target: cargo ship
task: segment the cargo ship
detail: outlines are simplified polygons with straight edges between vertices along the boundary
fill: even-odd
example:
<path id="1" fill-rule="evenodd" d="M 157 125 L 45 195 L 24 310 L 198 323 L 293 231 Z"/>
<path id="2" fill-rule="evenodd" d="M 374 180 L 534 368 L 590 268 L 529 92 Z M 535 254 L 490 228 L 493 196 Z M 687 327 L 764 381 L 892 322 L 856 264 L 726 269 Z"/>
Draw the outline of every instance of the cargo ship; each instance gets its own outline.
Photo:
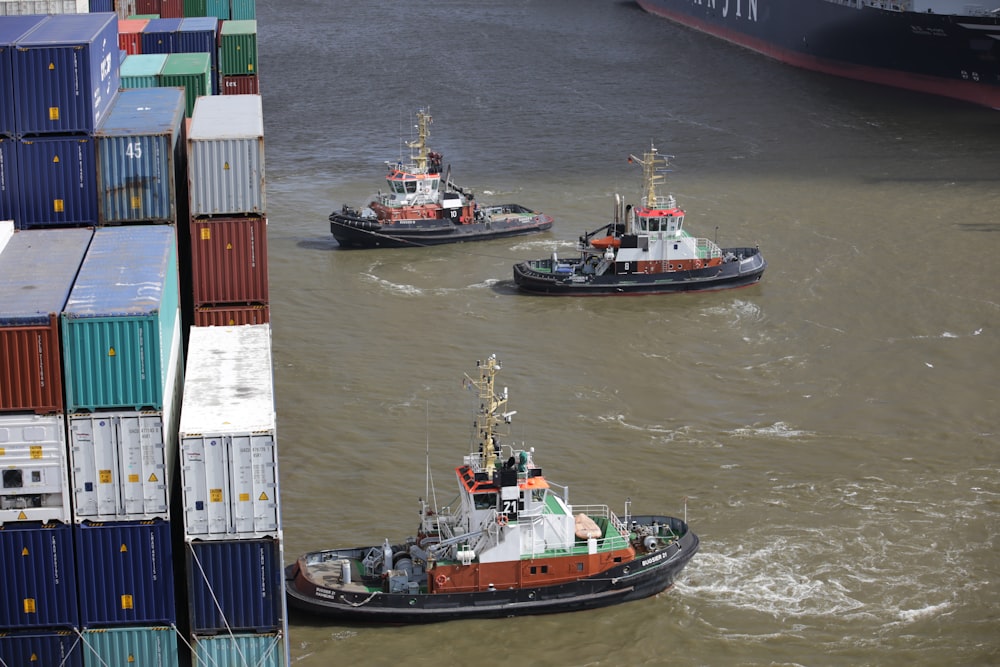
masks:
<path id="1" fill-rule="evenodd" d="M 1000 110 L 1000 1 L 985 0 L 985 4 L 966 0 L 636 0 L 645 11 L 720 38 L 798 67 L 843 77 L 956 99 Z"/>

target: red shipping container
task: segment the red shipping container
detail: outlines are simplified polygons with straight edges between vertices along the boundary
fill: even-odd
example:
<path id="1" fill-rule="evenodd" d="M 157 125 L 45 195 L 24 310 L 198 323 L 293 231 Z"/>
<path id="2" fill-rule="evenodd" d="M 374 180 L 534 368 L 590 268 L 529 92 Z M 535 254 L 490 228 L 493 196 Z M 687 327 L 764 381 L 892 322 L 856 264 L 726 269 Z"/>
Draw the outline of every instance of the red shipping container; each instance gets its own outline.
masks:
<path id="1" fill-rule="evenodd" d="M 269 303 L 266 230 L 267 222 L 266 217 L 223 217 L 219 218 L 192 218 L 190 222 L 191 258 L 193 302 L 195 306 L 212 305 L 252 305 Z"/>
<path id="2" fill-rule="evenodd" d="M 184 18 L 184 0 L 159 0 L 160 9 L 159 13 L 161 18 Z"/>
<path id="3" fill-rule="evenodd" d="M 161 3 L 160 0 L 136 0 L 136 15 L 160 15 L 160 7 Z"/>
<path id="4" fill-rule="evenodd" d="M 59 338 L 59 324 L 57 315 L 50 314 L 48 326 L 0 326 L 0 401 L 0 411 L 30 411 L 41 414 L 63 411 L 61 353 Z"/>
<path id="5" fill-rule="evenodd" d="M 195 308 L 194 325 L 199 327 L 212 326 L 235 326 L 265 324 L 269 322 L 269 306 L 265 305 L 233 306 L 226 305 L 216 306 L 206 306 Z"/>
<path id="6" fill-rule="evenodd" d="M 150 19 L 119 19 L 118 23 L 119 29 L 119 48 L 130 55 L 142 54 L 142 33 Z"/>
<path id="7" fill-rule="evenodd" d="M 222 77 L 221 89 L 220 93 L 224 95 L 235 94 L 260 94 L 259 87 L 259 78 L 256 73 L 251 75 L 227 75 Z"/>

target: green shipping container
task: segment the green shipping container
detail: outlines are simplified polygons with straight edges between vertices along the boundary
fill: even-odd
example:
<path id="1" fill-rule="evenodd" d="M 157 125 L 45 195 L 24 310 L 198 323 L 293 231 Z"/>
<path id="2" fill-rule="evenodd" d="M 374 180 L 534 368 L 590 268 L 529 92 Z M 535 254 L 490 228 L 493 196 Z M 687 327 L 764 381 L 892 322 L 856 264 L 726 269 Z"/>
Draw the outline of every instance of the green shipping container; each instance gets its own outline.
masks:
<path id="1" fill-rule="evenodd" d="M 257 29 L 257 20 L 231 20 L 223 21 L 220 33 L 220 53 L 219 64 L 220 74 L 224 76 L 258 74 Z"/>
<path id="2" fill-rule="evenodd" d="M 211 64 L 211 56 L 207 53 L 176 53 L 168 55 L 160 75 L 160 87 L 184 87 L 186 94 L 186 117 L 190 117 L 194 108 L 195 100 L 199 97 L 212 94 Z"/>
<path id="3" fill-rule="evenodd" d="M 206 0 L 184 0 L 184 17 L 197 17 L 210 16 L 211 14 L 206 14 Z"/>
<path id="4" fill-rule="evenodd" d="M 117 408 L 162 410 L 174 336 L 180 335 L 177 248 L 174 227 L 169 225 L 140 225 L 99 228 L 95 233 L 61 317 L 62 347 L 67 412 Z"/>
<path id="5" fill-rule="evenodd" d="M 173 628 L 162 626 L 138 626 L 87 630 L 82 633 L 82 641 L 85 645 L 82 653 L 84 667 L 106 667 L 110 665 L 133 665 L 145 667 L 173 667 L 179 664 L 178 637 Z"/>
<path id="6" fill-rule="evenodd" d="M 196 636 L 193 643 L 195 667 L 228 667 L 234 665 L 252 665 L 256 667 L 283 667 L 288 664 L 289 654 L 289 646 L 283 632 L 269 634 L 222 634 L 214 636 Z"/>
<path id="7" fill-rule="evenodd" d="M 230 18 L 233 20 L 256 20 L 256 0 L 231 0 Z"/>
<path id="8" fill-rule="evenodd" d="M 126 57 L 120 66 L 120 85 L 122 89 L 136 89 L 160 87 L 159 78 L 168 54 L 133 54 Z"/>
<path id="9" fill-rule="evenodd" d="M 205 8 L 206 16 L 214 16 L 222 20 L 228 20 L 231 18 L 230 13 L 230 5 L 229 0 L 205 0 Z"/>

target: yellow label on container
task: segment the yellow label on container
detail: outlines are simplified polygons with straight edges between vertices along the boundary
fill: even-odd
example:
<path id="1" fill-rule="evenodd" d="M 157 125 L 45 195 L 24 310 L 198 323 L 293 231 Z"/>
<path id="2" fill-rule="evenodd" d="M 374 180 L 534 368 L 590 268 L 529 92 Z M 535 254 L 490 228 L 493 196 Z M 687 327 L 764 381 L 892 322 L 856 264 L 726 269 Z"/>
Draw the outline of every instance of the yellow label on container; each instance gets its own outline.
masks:
<path id="1" fill-rule="evenodd" d="M 142 205 L 142 199 L 141 195 L 133 195 L 131 198 L 131 209 L 140 209 Z"/>
<path id="2" fill-rule="evenodd" d="M 36 602 L 34 598 L 25 598 L 23 601 L 23 605 L 24 613 L 28 614 L 32 613 L 36 613 Z"/>
<path id="3" fill-rule="evenodd" d="M 222 489 L 210 489 L 209 494 L 210 502 L 223 502 L 223 494 Z"/>
<path id="4" fill-rule="evenodd" d="M 52 121 L 58 121 L 60 114 L 58 107 L 49 107 L 49 119 Z"/>
<path id="5" fill-rule="evenodd" d="M 111 470 L 100 470 L 98 473 L 99 483 L 106 484 L 112 483 L 113 479 Z"/>
<path id="6" fill-rule="evenodd" d="M 0 456 L 4 456 L 6 454 L 5 449 L 6 448 L 0 447 Z"/>
<path id="7" fill-rule="evenodd" d="M 211 239 L 211 233 L 210 228 L 206 227 L 202 227 L 200 231 L 200 236 L 201 240 L 205 240 L 206 241 Z"/>
<path id="8" fill-rule="evenodd" d="M 158 478 L 155 473 L 151 473 L 148 479 L 149 482 L 159 482 Z"/>
<path id="9" fill-rule="evenodd" d="M 138 483 L 140 480 L 138 474 L 133 473 L 128 475 L 128 482 L 131 483 Z"/>
<path id="10" fill-rule="evenodd" d="M 37 445 L 33 445 L 29 447 L 29 454 L 30 458 L 34 459 L 38 459 L 42 458 L 43 450 L 42 446 Z"/>
<path id="11" fill-rule="evenodd" d="M 269 500 L 268 496 L 267 496 L 266 492 L 262 492 L 258 500 L 265 501 Z"/>
<path id="12" fill-rule="evenodd" d="M 249 494 L 247 493 L 243 493 L 239 494 L 239 501 L 242 502 L 246 502 L 250 500 Z"/>
<path id="13" fill-rule="evenodd" d="M 133 596 L 126 594 L 121 596 L 121 609 L 133 609 Z"/>
<path id="14" fill-rule="evenodd" d="M 53 200 L 53 208 L 54 212 L 59 213 L 64 212 L 64 200 L 60 199 Z"/>

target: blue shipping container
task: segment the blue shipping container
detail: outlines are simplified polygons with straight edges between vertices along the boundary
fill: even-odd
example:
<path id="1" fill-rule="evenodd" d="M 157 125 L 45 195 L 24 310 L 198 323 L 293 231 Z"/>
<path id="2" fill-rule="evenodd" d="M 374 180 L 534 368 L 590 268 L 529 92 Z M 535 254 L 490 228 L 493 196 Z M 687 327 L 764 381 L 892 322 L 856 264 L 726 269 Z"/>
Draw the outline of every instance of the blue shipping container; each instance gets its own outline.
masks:
<path id="1" fill-rule="evenodd" d="M 17 142 L 12 138 L 0 135 L 0 220 L 14 220 L 17 227 L 20 216 L 20 191 L 18 183 L 17 152 Z"/>
<path id="2" fill-rule="evenodd" d="M 142 54 L 168 54 L 176 52 L 177 40 L 176 34 L 180 29 L 182 18 L 161 18 L 150 20 L 143 30 L 142 37 Z"/>
<path id="3" fill-rule="evenodd" d="M 222 635 L 210 637 L 195 637 L 194 642 L 195 665 L 202 667 L 214 666 L 227 667 L 238 665 L 252 665 L 256 667 L 284 667 L 289 664 L 288 647 L 285 635 L 278 633 L 269 634 L 248 634 Z"/>
<path id="4" fill-rule="evenodd" d="M 209 53 L 211 57 L 212 94 L 218 94 L 218 21 L 213 16 L 183 18 L 177 36 L 177 47 L 174 53 Z"/>
<path id="5" fill-rule="evenodd" d="M 176 223 L 176 177 L 183 163 L 185 147 L 180 140 L 186 108 L 185 91 L 179 88 L 146 88 L 122 91 L 110 112 L 96 132 L 99 188 L 99 218 L 101 224 L 129 222 L 159 222 Z"/>
<path id="6" fill-rule="evenodd" d="M 117 14 L 112 13 L 51 15 L 18 40 L 12 59 L 16 100 L 15 113 L 17 134 L 64 133 L 92 133 L 109 109 L 119 87 L 118 65 L 120 57 L 118 38 Z"/>
<path id="7" fill-rule="evenodd" d="M 142 225 L 121 227 L 104 227 L 96 230 L 61 319 L 67 412 L 108 408 L 162 409 L 168 368 L 179 307 L 177 256 L 175 227 L 167 225 Z"/>
<path id="8" fill-rule="evenodd" d="M 155 625 L 176 623 L 170 522 L 156 520 L 136 522 L 82 523 L 74 527 L 79 587 L 80 621 L 84 628 L 124 625 Z"/>
<path id="9" fill-rule="evenodd" d="M 201 542 L 187 542 L 186 567 L 188 582 L 191 628 L 193 633 L 205 635 L 234 631 L 271 632 L 282 629 L 284 613 L 283 564 L 281 542 L 276 539 L 256 539 Z"/>
<path id="10" fill-rule="evenodd" d="M 59 628 L 79 628 L 76 573 L 73 555 L 72 527 L 64 524 L 6 523 L 0 526 L 0 581 L 4 582 L 0 590 L 0 629 Z"/>
<path id="11" fill-rule="evenodd" d="M 178 637 L 174 628 L 163 626 L 144 626 L 86 630 L 83 634 L 82 640 L 84 644 L 84 667 L 175 667 L 179 664 Z M 219 667 L 224 667 L 222 663 L 214 663 Z"/>
<path id="12" fill-rule="evenodd" d="M 14 110 L 16 99 L 12 65 L 12 55 L 14 44 L 19 39 L 45 19 L 45 15 L 28 15 L 24 16 L 5 16 L 0 22 L 0 135 L 14 136 L 16 132 Z"/>
<path id="13" fill-rule="evenodd" d="M 88 136 L 43 135 L 20 139 L 18 143 L 17 165 L 20 194 L 18 229 L 60 226 L 94 226 L 98 223 L 96 158 L 94 138 Z"/>
<path id="14" fill-rule="evenodd" d="M 16 666 L 41 667 L 50 665 L 64 667 L 83 667 L 82 651 L 76 631 L 21 632 L 0 632 L 0 665 L 12 667 Z"/>

